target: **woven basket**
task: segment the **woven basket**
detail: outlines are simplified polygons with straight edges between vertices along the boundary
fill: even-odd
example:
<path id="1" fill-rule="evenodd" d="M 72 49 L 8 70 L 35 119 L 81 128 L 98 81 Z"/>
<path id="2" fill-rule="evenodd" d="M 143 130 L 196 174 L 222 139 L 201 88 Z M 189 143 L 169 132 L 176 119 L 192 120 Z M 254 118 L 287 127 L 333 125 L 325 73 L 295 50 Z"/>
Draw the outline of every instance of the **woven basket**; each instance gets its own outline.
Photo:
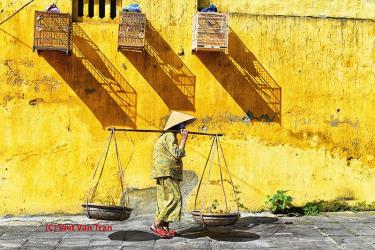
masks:
<path id="1" fill-rule="evenodd" d="M 88 203 L 90 204 L 84 204 L 81 206 L 85 209 L 86 215 L 87 217 L 91 219 L 105 220 L 118 221 L 122 221 L 127 220 L 130 216 L 132 209 L 130 208 L 119 206 L 108 206 L 102 205 L 92 204 Z"/>
<path id="2" fill-rule="evenodd" d="M 223 226 L 232 225 L 237 222 L 240 217 L 240 213 L 220 213 L 222 214 L 214 213 L 205 213 L 201 214 L 201 212 L 197 210 L 191 212 L 192 215 L 194 220 L 197 224 L 214 227 L 217 226 Z"/>

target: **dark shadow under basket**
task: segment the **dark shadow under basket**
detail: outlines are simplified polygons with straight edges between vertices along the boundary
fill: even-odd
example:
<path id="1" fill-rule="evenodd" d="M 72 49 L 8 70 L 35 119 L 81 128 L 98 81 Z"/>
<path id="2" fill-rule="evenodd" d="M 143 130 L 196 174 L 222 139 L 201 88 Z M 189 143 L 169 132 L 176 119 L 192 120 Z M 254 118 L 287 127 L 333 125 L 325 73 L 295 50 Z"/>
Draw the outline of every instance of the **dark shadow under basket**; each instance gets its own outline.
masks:
<path id="1" fill-rule="evenodd" d="M 209 226 L 222 226 L 231 225 L 237 222 L 240 217 L 240 213 L 221 213 L 223 214 L 215 213 L 205 213 L 201 214 L 200 211 L 195 211 L 190 212 L 192 215 L 194 220 L 197 224 Z"/>
<path id="2" fill-rule="evenodd" d="M 86 216 L 91 219 L 105 220 L 116 221 L 122 221 L 127 220 L 130 216 L 132 209 L 130 208 L 119 206 L 110 206 L 93 204 L 89 203 L 90 204 L 82 204 L 82 206 L 86 212 Z"/>

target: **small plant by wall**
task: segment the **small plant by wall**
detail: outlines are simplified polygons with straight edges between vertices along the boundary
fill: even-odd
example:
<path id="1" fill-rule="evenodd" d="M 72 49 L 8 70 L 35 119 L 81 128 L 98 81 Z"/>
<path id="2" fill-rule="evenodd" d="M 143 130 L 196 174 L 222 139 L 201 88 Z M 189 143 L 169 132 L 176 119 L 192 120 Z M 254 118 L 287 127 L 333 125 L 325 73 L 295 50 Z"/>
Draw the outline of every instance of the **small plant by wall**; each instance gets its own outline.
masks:
<path id="1" fill-rule="evenodd" d="M 290 196 L 285 194 L 289 191 L 285 190 L 277 190 L 277 191 L 273 196 L 267 195 L 267 197 L 265 203 L 268 208 L 274 213 L 283 213 L 287 210 L 293 207 L 292 203 L 293 199 L 294 198 Z"/>
<path id="2" fill-rule="evenodd" d="M 314 201 L 306 203 L 304 207 L 303 206 L 304 215 L 317 215 L 322 212 L 332 212 L 351 211 L 355 212 L 364 211 L 374 211 L 375 209 L 375 201 L 371 203 L 362 202 L 358 202 L 353 205 L 351 205 L 348 203 L 344 201 L 335 200 L 331 201 L 326 201 L 320 200 L 318 201 Z"/>

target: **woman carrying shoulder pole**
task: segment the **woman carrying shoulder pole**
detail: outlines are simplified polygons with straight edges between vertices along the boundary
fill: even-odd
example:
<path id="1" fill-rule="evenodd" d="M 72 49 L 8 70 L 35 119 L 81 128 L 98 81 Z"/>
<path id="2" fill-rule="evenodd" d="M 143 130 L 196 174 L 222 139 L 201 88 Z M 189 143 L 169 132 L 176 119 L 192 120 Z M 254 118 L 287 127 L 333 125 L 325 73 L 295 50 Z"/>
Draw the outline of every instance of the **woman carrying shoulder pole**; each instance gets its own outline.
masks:
<path id="1" fill-rule="evenodd" d="M 152 178 L 156 179 L 156 188 L 157 202 L 155 220 L 150 229 L 157 235 L 163 238 L 171 238 L 177 235 L 177 232 L 169 229 L 169 223 L 175 221 L 181 220 L 182 198 L 179 184 L 182 179 L 183 166 L 182 159 L 185 155 L 185 146 L 188 136 L 188 132 L 185 128 L 186 125 L 194 121 L 195 117 L 182 113 L 173 111 L 170 116 L 164 129 L 165 130 L 173 130 L 180 131 L 181 135 L 181 140 L 178 145 L 177 134 L 170 132 L 163 133 L 158 139 L 154 147 L 152 173 Z"/>

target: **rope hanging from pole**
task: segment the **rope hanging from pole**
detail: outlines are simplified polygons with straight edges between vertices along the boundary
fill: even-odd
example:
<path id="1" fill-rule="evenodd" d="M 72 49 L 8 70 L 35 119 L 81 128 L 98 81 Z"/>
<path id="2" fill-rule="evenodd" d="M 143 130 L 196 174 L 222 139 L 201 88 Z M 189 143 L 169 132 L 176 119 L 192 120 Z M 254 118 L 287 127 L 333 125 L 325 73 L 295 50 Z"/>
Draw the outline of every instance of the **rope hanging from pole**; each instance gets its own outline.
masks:
<path id="1" fill-rule="evenodd" d="M 220 176 L 220 180 L 221 188 L 223 192 L 225 204 L 225 214 L 229 213 L 227 195 L 224 185 L 223 170 L 222 163 L 220 158 L 222 158 L 224 164 L 224 168 L 227 172 L 229 177 L 229 184 L 232 186 L 234 199 L 237 209 L 237 217 L 239 217 L 239 211 L 238 198 L 236 192 L 228 166 L 224 154 L 223 150 L 221 145 L 219 136 L 214 136 L 211 143 L 210 150 L 208 155 L 200 178 L 195 197 L 194 206 L 194 210 L 200 218 L 203 225 L 207 226 L 205 220 L 204 216 L 206 207 L 205 208 L 206 203 L 208 184 L 215 155 L 217 152 L 217 158 Z M 202 183 L 206 173 L 207 165 L 208 167 L 208 171 L 206 179 L 204 186 L 203 195 L 201 199 L 201 208 L 197 211 L 197 202 L 201 189 Z"/>
<path id="2" fill-rule="evenodd" d="M 86 211 L 90 218 L 90 213 L 88 204 L 92 202 L 94 200 L 99 183 L 103 173 L 108 154 L 112 139 L 114 140 L 116 159 L 117 160 L 119 180 L 121 188 L 121 193 L 125 195 L 123 210 L 125 207 L 129 206 L 129 197 L 127 189 L 125 186 L 123 171 L 123 169 L 119 153 L 117 141 L 114 128 L 112 129 L 106 143 L 103 151 L 100 157 L 93 174 L 91 179 L 91 183 L 89 189 L 87 193 L 86 206 Z M 98 176 L 98 178 L 94 186 L 93 183 L 97 174 L 100 165 L 101 167 L 100 172 Z"/>
<path id="3" fill-rule="evenodd" d="M 232 177 L 231 176 L 229 170 L 224 154 L 221 144 L 221 143 L 218 139 L 218 142 L 222 155 L 224 163 L 225 166 L 228 172 L 229 178 L 230 183 L 233 189 L 234 199 L 235 197 L 235 203 L 237 207 L 237 211 L 239 214 L 239 197 L 238 199 L 234 184 L 233 183 Z"/>

